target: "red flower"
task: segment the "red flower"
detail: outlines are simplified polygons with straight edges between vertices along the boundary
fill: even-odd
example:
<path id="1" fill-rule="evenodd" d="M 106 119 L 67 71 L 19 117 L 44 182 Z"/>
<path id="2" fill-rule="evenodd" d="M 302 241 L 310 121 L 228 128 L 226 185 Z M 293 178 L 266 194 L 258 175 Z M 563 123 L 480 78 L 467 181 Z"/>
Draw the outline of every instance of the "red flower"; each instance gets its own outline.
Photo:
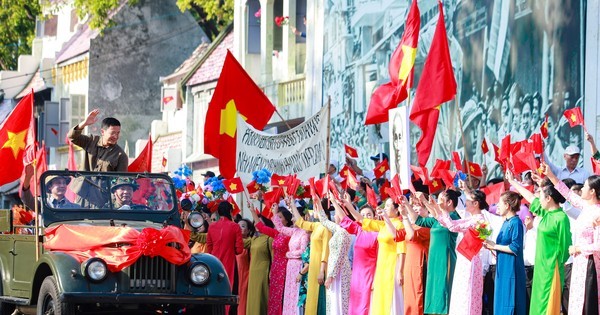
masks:
<path id="1" fill-rule="evenodd" d="M 283 25 L 287 25 L 289 17 L 287 16 L 277 16 L 279 17 L 275 17 L 275 23 L 278 27 L 282 27 Z"/>

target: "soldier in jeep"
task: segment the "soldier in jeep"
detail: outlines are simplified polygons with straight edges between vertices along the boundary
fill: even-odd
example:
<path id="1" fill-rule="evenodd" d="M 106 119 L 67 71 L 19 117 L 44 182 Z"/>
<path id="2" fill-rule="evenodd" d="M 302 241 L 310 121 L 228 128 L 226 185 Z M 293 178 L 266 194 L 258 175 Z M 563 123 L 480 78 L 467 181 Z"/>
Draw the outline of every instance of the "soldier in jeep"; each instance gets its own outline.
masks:
<path id="1" fill-rule="evenodd" d="M 133 192 L 137 190 L 139 186 L 134 179 L 120 177 L 112 180 L 111 184 L 112 202 L 112 208 L 120 210 L 134 210 L 145 209 L 150 210 L 150 208 L 144 205 L 138 204 L 133 203 Z M 106 208 L 110 208 L 109 204 Z"/>
<path id="2" fill-rule="evenodd" d="M 81 206 L 70 201 L 65 196 L 67 187 L 71 180 L 71 178 L 66 176 L 58 176 L 54 175 L 46 177 L 45 181 L 45 185 L 48 193 L 47 202 L 49 206 L 55 208 L 70 209 L 81 208 Z M 30 181 L 33 176 L 33 165 L 30 164 L 25 167 L 25 175 L 20 193 L 23 202 L 29 209 L 34 209 L 35 198 L 30 188 Z"/>

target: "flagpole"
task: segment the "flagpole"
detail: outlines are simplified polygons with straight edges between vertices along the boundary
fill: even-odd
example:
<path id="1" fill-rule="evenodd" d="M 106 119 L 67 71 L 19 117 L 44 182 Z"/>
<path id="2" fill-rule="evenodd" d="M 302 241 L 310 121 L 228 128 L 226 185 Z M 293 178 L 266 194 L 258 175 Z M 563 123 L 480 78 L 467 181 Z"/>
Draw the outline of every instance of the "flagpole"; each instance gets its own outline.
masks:
<path id="1" fill-rule="evenodd" d="M 38 214 L 39 216 L 39 207 L 38 192 L 38 188 L 37 163 L 37 157 L 33 160 L 34 186 L 33 190 L 34 196 L 34 201 L 35 199 L 34 205 L 35 221 L 34 219 L 35 224 L 34 229 L 35 227 L 35 248 L 36 262 L 39 261 L 39 219 Z"/>
<path id="2" fill-rule="evenodd" d="M 275 106 L 275 111 L 276 113 L 282 121 L 288 128 L 288 129 L 292 129 L 292 128 L 283 117 L 279 112 Z"/>
<path id="3" fill-rule="evenodd" d="M 464 156 L 464 160 L 467 161 L 466 166 L 469 182 L 470 187 L 473 188 L 472 183 L 472 181 L 470 169 L 468 166 L 468 162 L 469 160 L 467 152 L 466 144 L 466 140 L 464 134 L 463 126 L 461 117 L 462 117 L 459 104 L 458 105 L 458 101 L 455 96 L 458 119 L 462 142 L 463 146 Z"/>

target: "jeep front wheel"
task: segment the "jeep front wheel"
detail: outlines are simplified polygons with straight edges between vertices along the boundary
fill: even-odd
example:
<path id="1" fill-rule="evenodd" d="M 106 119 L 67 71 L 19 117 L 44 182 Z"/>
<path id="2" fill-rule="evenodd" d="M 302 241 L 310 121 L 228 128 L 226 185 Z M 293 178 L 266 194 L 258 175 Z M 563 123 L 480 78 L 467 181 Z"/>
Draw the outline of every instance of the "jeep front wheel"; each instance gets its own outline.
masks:
<path id="1" fill-rule="evenodd" d="M 74 309 L 72 305 L 67 303 L 60 303 L 58 300 L 59 293 L 55 278 L 53 276 L 49 276 L 44 279 L 41 285 L 37 303 L 37 315 L 66 315 L 74 313 Z"/>

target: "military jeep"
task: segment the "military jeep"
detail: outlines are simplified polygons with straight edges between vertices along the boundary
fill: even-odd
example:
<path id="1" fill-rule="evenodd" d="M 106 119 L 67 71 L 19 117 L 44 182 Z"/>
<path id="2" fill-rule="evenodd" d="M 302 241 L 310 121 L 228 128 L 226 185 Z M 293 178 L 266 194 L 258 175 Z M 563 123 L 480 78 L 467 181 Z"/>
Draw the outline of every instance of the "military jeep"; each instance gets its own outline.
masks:
<path id="1" fill-rule="evenodd" d="M 161 174 L 48 171 L 40 177 L 39 198 L 31 198 L 34 219 L 28 224 L 13 222 L 14 210 L 0 210 L 0 267 L 2 278 L 0 285 L 0 315 L 11 314 L 15 309 L 36 310 L 38 314 L 118 313 L 225 314 L 226 305 L 237 304 L 237 296 L 232 295 L 229 280 L 221 262 L 210 254 L 190 254 L 185 231 L 182 227 L 175 188 L 170 177 Z M 190 226 L 202 225 L 202 216 L 189 215 Z M 52 182 L 58 178 L 64 179 L 60 185 Z M 67 197 L 58 202 L 61 191 Z M 31 187 L 28 192 L 35 194 L 37 190 Z"/>

